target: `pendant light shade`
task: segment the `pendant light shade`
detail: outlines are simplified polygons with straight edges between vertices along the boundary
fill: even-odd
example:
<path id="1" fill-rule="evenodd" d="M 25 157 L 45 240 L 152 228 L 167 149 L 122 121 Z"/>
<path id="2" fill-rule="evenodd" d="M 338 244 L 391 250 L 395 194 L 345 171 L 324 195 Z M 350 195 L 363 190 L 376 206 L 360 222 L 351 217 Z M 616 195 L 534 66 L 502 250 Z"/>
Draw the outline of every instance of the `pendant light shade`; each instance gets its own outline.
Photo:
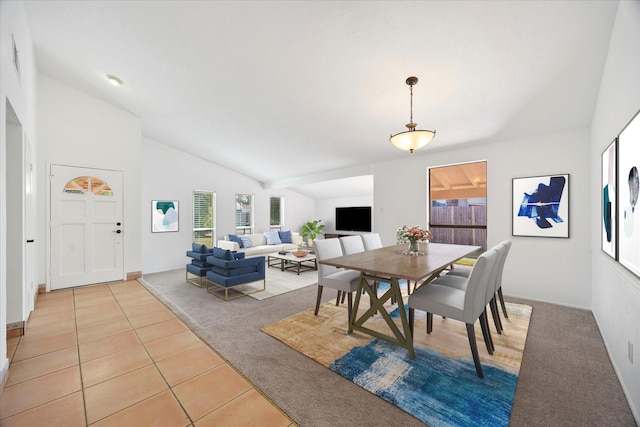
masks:
<path id="1" fill-rule="evenodd" d="M 413 153 L 413 151 L 421 148 L 428 144 L 434 137 L 436 133 L 435 131 L 427 130 L 415 130 L 417 124 L 413 122 L 412 100 L 413 96 L 412 90 L 414 85 L 418 82 L 418 78 L 413 76 L 406 79 L 406 84 L 410 86 L 410 123 L 406 124 L 408 131 L 401 132 L 391 136 L 390 141 L 393 145 L 400 149 Z"/>

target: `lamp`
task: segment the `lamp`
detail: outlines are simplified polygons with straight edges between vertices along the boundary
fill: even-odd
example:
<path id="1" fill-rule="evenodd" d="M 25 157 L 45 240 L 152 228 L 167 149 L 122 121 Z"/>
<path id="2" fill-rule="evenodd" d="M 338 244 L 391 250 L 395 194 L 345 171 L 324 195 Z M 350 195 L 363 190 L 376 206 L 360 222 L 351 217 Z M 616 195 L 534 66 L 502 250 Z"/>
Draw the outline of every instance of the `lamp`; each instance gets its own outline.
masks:
<path id="1" fill-rule="evenodd" d="M 413 86 L 418 83 L 418 78 L 413 76 L 406 79 L 406 84 L 410 86 L 410 100 L 411 104 L 410 117 L 410 123 L 406 124 L 408 131 L 401 132 L 390 136 L 390 142 L 398 148 L 413 153 L 414 150 L 422 148 L 432 140 L 436 133 L 435 131 L 425 130 L 416 130 L 417 123 L 413 123 L 412 101 L 413 95 Z"/>

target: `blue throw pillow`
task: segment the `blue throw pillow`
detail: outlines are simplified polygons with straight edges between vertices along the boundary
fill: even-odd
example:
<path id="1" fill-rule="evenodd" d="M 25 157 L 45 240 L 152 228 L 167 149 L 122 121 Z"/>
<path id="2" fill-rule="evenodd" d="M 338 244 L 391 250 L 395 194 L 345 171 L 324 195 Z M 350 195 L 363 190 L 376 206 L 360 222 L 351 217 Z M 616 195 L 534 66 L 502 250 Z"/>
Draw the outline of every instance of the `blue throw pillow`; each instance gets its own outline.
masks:
<path id="1" fill-rule="evenodd" d="M 235 242 L 238 243 L 240 248 L 243 248 L 243 242 L 239 236 L 233 234 L 229 234 L 228 237 L 229 241 Z"/>
<path id="2" fill-rule="evenodd" d="M 205 254 L 208 253 L 208 249 L 206 245 L 194 243 L 192 243 L 192 250 L 193 252 Z"/>
<path id="3" fill-rule="evenodd" d="M 272 245 L 281 244 L 282 242 L 277 231 L 272 231 L 268 232 L 263 233 L 266 238 L 267 242 L 267 245 Z"/>
<path id="4" fill-rule="evenodd" d="M 253 247 L 253 243 L 250 237 L 248 236 L 239 236 L 242 242 L 242 247 L 245 248 L 249 248 Z"/>
<path id="5" fill-rule="evenodd" d="M 291 235 L 291 231 L 278 231 L 279 237 L 281 241 L 281 243 L 292 243 Z"/>
<path id="6" fill-rule="evenodd" d="M 234 258 L 231 251 L 227 249 L 224 249 L 215 247 L 214 249 L 213 247 L 213 256 L 216 258 L 226 260 L 233 260 Z"/>

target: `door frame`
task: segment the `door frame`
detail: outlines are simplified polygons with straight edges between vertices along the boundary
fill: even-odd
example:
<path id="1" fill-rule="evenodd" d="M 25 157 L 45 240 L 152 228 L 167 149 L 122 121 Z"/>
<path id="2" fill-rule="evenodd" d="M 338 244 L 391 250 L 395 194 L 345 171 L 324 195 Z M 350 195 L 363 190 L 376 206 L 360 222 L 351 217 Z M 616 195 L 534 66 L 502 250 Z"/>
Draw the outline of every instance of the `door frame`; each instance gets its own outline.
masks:
<path id="1" fill-rule="evenodd" d="M 47 161 L 45 168 L 45 190 L 46 194 L 45 199 L 45 284 L 46 293 L 51 291 L 51 232 L 51 191 L 50 178 L 52 166 L 72 167 L 79 168 L 101 170 L 120 172 L 123 178 L 122 195 L 122 200 L 123 218 L 125 213 L 125 195 L 124 174 L 123 170 L 104 167 L 98 167 L 94 165 L 68 164 L 68 163 Z M 123 235 L 122 244 L 123 244 L 122 257 L 122 269 L 121 280 L 126 281 L 126 274 L 125 258 L 126 250 L 126 239 Z"/>

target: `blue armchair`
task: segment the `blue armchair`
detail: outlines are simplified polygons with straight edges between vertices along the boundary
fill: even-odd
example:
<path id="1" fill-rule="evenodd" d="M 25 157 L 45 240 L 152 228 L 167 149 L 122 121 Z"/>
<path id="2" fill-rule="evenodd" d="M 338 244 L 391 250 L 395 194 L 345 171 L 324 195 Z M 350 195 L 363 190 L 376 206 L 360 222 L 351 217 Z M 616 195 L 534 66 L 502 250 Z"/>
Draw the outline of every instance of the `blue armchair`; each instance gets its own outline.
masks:
<path id="1" fill-rule="evenodd" d="M 237 253 L 216 247 L 212 249 L 212 254 L 206 258 L 206 262 L 211 265 L 211 269 L 206 272 L 206 288 L 208 292 L 227 301 L 266 289 L 265 262 L 265 256 L 245 258 L 243 253 Z M 244 291 L 236 288 L 242 285 L 258 281 L 262 281 L 263 285 L 262 289 L 249 289 Z"/>
<path id="2" fill-rule="evenodd" d="M 213 254 L 213 249 L 209 249 L 206 245 L 192 243 L 192 250 L 186 252 L 186 255 L 192 259 L 191 263 L 186 265 L 186 271 L 185 273 L 186 281 L 198 287 L 203 287 L 206 273 L 211 270 L 212 265 L 206 262 L 206 258 Z"/>

